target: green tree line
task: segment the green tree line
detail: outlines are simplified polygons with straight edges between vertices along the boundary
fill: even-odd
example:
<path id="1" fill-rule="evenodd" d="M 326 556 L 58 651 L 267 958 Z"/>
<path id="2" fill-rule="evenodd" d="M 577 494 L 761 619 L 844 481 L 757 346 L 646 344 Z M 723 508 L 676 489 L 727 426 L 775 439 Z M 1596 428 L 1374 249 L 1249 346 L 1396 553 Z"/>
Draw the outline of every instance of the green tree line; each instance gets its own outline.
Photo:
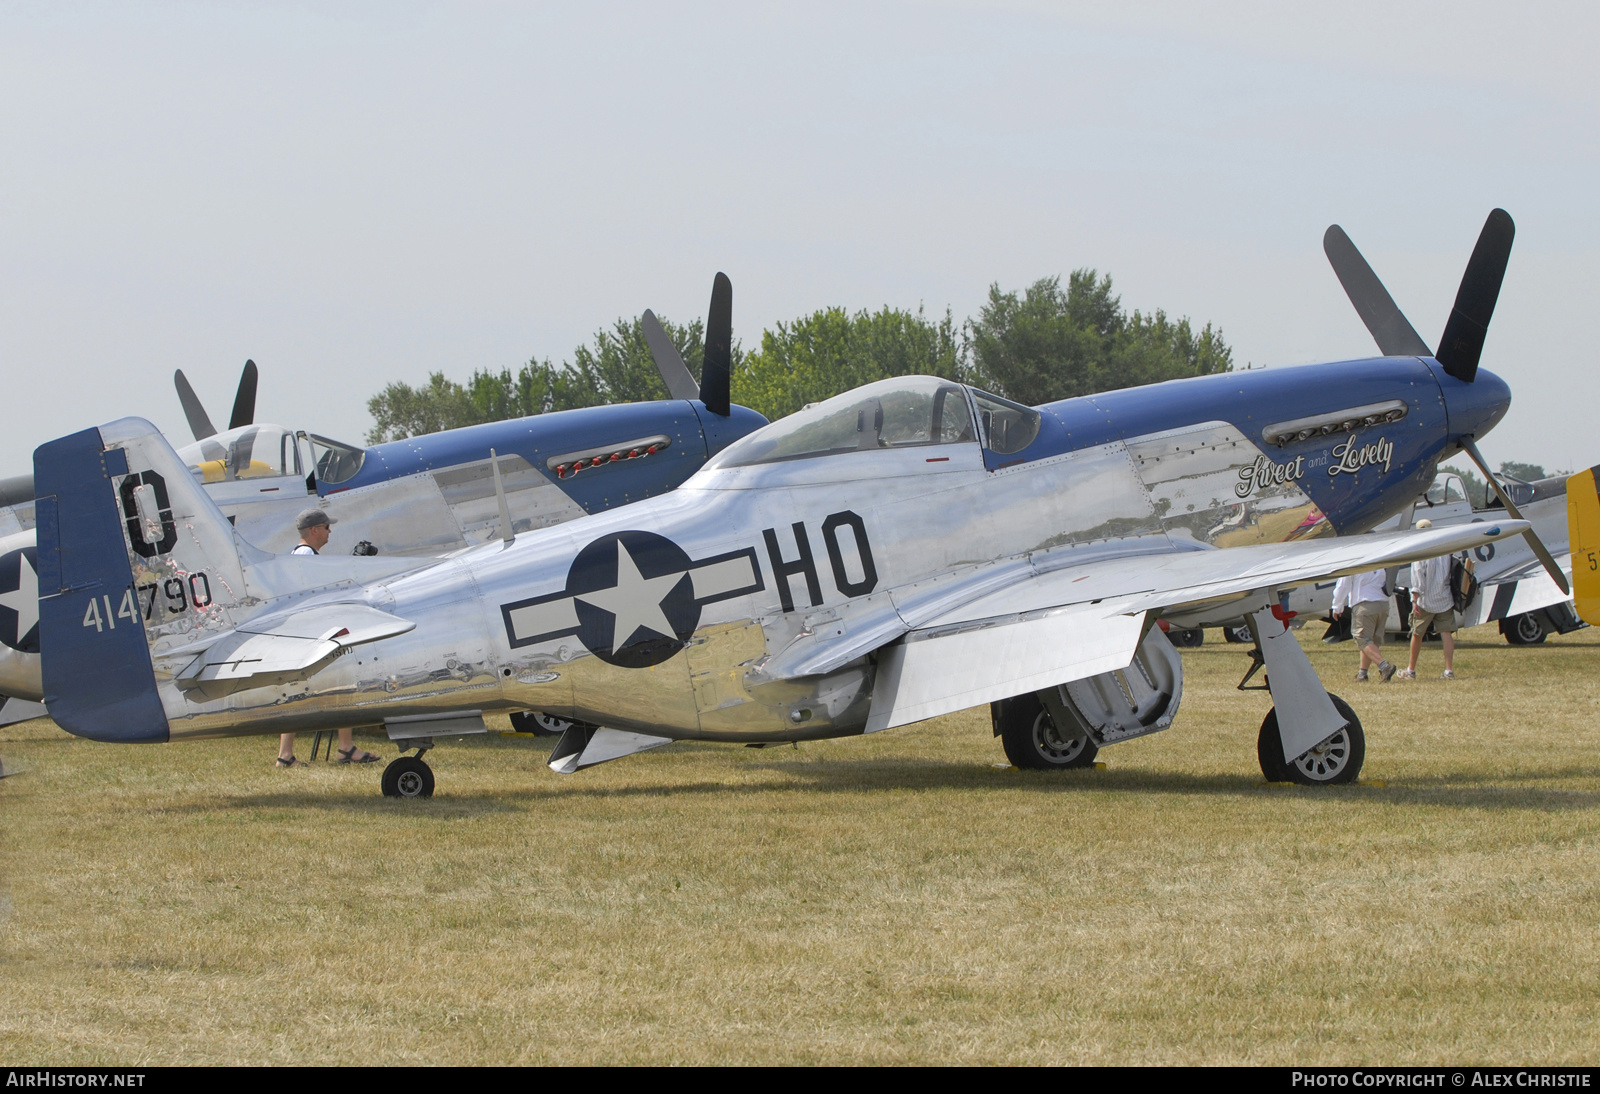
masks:
<path id="1" fill-rule="evenodd" d="M 829 307 L 764 330 L 757 349 L 732 348 L 732 399 L 774 420 L 861 384 L 896 375 L 929 374 L 967 382 L 1028 405 L 1175 378 L 1229 371 L 1234 361 L 1220 330 L 1208 322 L 1197 330 L 1190 319 L 1124 309 L 1108 274 L 1079 268 L 1062 285 L 1059 277 L 1042 278 L 1018 293 L 993 285 L 978 315 L 958 324 L 948 308 L 941 317 L 887 306 L 875 312 Z M 479 369 L 463 384 L 435 371 L 419 388 L 392 382 L 367 402 L 375 424 L 367 443 L 378 443 L 457 427 L 565 409 L 668 397 L 636 319 L 619 319 L 559 366 L 535 358 L 516 371 Z M 662 319 L 662 325 L 693 370 L 704 355 L 704 324 L 699 319 L 681 327 Z"/>

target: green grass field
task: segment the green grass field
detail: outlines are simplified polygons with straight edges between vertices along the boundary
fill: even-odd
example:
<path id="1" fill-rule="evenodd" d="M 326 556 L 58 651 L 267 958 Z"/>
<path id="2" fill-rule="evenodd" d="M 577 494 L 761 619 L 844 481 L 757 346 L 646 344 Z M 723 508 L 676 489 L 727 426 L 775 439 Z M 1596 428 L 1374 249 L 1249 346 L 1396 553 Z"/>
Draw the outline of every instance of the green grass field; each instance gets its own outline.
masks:
<path id="1" fill-rule="evenodd" d="M 1184 707 L 1172 731 L 1105 750 L 1106 770 L 1049 775 L 1010 770 L 980 710 L 870 737 L 762 750 L 686 743 L 564 777 L 543 766 L 550 742 L 492 736 L 445 744 L 430 755 L 440 786 L 431 802 L 391 802 L 378 795 L 378 765 L 274 771 L 275 738 L 136 748 L 80 742 L 43 721 L 0 729 L 0 758 L 23 773 L 0 782 L 0 1059 L 11 1064 L 713 1062 L 1352 1063 L 1591 1063 L 1600 1053 L 1600 630 L 1517 650 L 1483 628 L 1465 633 L 1454 684 L 1437 680 L 1442 655 L 1428 648 L 1417 683 L 1353 684 L 1354 649 L 1305 643 L 1326 682 L 1353 703 L 1369 734 L 1362 786 L 1316 790 L 1264 784 L 1254 754 L 1266 696 L 1233 690 L 1247 659 L 1236 645 L 1187 650 Z"/>

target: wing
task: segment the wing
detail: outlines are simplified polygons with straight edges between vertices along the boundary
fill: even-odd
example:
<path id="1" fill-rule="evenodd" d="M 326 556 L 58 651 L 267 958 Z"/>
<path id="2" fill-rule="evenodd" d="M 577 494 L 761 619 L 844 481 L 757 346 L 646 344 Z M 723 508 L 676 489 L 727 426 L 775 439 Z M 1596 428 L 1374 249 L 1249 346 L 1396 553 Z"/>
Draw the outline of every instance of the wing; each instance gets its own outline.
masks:
<path id="1" fill-rule="evenodd" d="M 1033 572 L 908 629 L 899 641 L 881 650 L 868 733 L 1127 666 L 1136 650 L 1148 613 L 1181 615 L 1248 596 L 1443 555 L 1524 532 L 1528 522 L 1509 520 L 1434 529 L 1211 550 L 1192 550 L 1105 558 L 1075 565 L 1066 551 L 1036 556 Z"/>

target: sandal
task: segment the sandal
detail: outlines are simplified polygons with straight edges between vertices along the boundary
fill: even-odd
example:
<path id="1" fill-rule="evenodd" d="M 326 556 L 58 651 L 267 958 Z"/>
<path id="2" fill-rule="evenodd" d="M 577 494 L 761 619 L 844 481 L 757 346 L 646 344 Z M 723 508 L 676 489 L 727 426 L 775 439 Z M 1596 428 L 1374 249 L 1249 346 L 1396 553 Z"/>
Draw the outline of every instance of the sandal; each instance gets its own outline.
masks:
<path id="1" fill-rule="evenodd" d="M 356 755 L 358 747 L 353 745 L 348 749 L 340 749 L 336 751 L 340 757 L 339 764 L 364 764 L 378 762 L 381 757 L 370 752 L 362 751 L 358 759 Z"/>
<path id="2" fill-rule="evenodd" d="M 281 769 L 303 766 L 309 766 L 304 762 L 299 760 L 292 755 L 286 759 L 282 756 L 276 757 L 276 764 Z"/>

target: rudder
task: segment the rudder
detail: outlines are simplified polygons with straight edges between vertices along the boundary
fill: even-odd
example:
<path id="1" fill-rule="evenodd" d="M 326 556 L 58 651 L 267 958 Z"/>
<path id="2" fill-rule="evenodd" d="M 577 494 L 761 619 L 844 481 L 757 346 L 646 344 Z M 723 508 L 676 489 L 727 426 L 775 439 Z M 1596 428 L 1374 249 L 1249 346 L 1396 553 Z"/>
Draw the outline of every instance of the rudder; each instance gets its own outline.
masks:
<path id="1" fill-rule="evenodd" d="M 243 573 L 231 526 L 156 429 L 143 419 L 128 418 L 46 443 L 35 451 L 42 672 L 46 707 L 59 726 L 79 736 L 115 742 L 160 742 L 168 739 L 169 729 L 152 663 L 151 648 L 185 645 L 231 625 L 228 610 L 244 597 Z"/>
<path id="2" fill-rule="evenodd" d="M 1574 604 L 1580 618 L 1592 624 L 1600 624 L 1600 495 L 1597 491 L 1597 469 L 1591 468 L 1572 475 L 1567 481 L 1567 496 L 1569 527 L 1569 548 L 1571 554 Z"/>

